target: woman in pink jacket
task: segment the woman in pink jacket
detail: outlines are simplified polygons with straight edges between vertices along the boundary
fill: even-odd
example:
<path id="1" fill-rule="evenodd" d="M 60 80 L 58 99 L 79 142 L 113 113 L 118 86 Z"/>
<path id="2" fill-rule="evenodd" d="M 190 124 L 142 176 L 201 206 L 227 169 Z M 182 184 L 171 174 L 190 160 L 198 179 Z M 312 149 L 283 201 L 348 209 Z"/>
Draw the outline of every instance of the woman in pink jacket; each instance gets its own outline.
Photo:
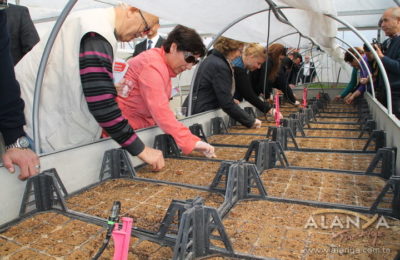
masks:
<path id="1" fill-rule="evenodd" d="M 136 129 L 157 125 L 166 133 L 172 135 L 177 144 L 181 149 L 184 154 L 188 154 L 194 150 L 202 152 L 208 157 L 215 157 L 214 151 L 214 147 L 202 141 L 196 136 L 191 133 L 189 129 L 175 118 L 175 114 L 170 110 L 169 103 L 172 87 L 171 78 L 186 70 L 191 69 L 193 65 L 197 64 L 199 58 L 205 55 L 205 48 L 201 38 L 193 29 L 178 25 L 169 33 L 168 37 L 161 48 L 153 48 L 144 52 L 128 61 L 129 67 L 124 79 L 132 85 L 127 97 L 118 97 L 118 102 L 123 114 L 128 120 L 131 126 Z"/>

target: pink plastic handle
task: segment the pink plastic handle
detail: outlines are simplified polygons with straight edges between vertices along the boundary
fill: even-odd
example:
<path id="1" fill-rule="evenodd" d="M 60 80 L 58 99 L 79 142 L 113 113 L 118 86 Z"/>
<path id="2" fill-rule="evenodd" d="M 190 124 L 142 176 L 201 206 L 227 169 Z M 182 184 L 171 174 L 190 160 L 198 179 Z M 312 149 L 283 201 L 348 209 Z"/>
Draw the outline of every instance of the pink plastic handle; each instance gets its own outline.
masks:
<path id="1" fill-rule="evenodd" d="M 279 98 L 279 94 L 277 94 L 276 93 L 274 102 L 275 104 L 275 113 L 274 117 L 276 125 L 276 126 L 280 126 L 280 111 Z"/>
<path id="2" fill-rule="evenodd" d="M 303 108 L 306 108 L 307 106 L 307 102 L 308 88 L 305 87 L 303 90 Z"/>
<path id="3" fill-rule="evenodd" d="M 113 260 L 127 260 L 128 258 L 128 254 L 129 246 L 131 235 L 131 230 L 133 222 L 132 218 L 123 217 L 122 220 L 123 224 L 121 229 L 119 229 L 119 225 L 120 224 L 116 223 L 112 234 L 112 237 L 114 241 L 114 253 Z"/>

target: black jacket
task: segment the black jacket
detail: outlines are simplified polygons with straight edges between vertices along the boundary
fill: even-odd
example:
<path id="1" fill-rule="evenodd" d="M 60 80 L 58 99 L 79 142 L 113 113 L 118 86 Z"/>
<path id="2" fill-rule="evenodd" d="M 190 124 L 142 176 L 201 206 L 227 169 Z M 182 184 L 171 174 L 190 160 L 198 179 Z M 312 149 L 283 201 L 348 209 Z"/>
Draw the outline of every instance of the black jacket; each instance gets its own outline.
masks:
<path id="1" fill-rule="evenodd" d="M 384 56 L 381 60 L 387 74 L 389 81 L 391 89 L 392 101 L 392 105 L 393 113 L 400 119 L 400 50 L 400 35 L 386 40 L 383 44 L 384 48 Z M 379 99 L 386 107 L 386 93 L 383 78 L 381 73 L 379 73 L 377 83 L 378 86 L 377 93 Z M 387 47 L 390 41 L 390 45 Z"/>
<path id="2" fill-rule="evenodd" d="M 146 39 L 136 45 L 135 48 L 134 52 L 132 56 L 133 57 L 137 56 L 137 55 L 146 50 L 147 50 L 147 39 Z M 152 46 L 156 48 L 157 48 L 161 47 L 164 41 L 164 38 L 162 38 L 161 35 L 155 45 Z"/>
<path id="3" fill-rule="evenodd" d="M 23 56 L 31 50 L 40 40 L 38 34 L 34 25 L 31 19 L 28 8 L 24 6 L 14 5 L 10 4 L 6 11 L 8 23 L 7 26 L 10 34 L 11 46 L 11 52 L 13 59 L 13 64 L 15 65 L 21 60 Z"/>
<path id="4" fill-rule="evenodd" d="M 253 89 L 256 95 L 264 94 L 267 99 L 272 93 L 272 89 L 275 88 L 281 90 L 286 98 L 287 98 L 289 102 L 294 103 L 296 99 L 291 88 L 288 86 L 291 75 L 291 70 L 287 68 L 283 62 L 280 67 L 277 75 L 274 81 L 269 80 L 267 79 L 267 84 L 264 85 L 266 65 L 268 66 L 267 75 L 266 77 L 268 78 L 272 68 L 273 64 L 272 60 L 267 60 L 267 62 L 263 63 L 260 69 L 254 71 L 250 73 L 251 82 L 253 87 Z M 289 65 L 291 66 L 291 62 Z"/>
<path id="5" fill-rule="evenodd" d="M 195 114 L 215 109 L 222 108 L 224 112 L 225 112 L 234 119 L 247 127 L 251 127 L 254 123 L 255 119 L 243 110 L 233 101 L 232 88 L 232 71 L 226 59 L 220 52 L 213 50 L 209 56 L 201 63 L 197 73 L 193 88 L 192 109 L 192 114 Z M 188 106 L 188 98 L 186 98 L 183 106 Z"/>
<path id="6" fill-rule="evenodd" d="M 0 85 L 0 131 L 4 137 L 5 145 L 8 145 L 13 143 L 21 136 L 25 135 L 23 128 L 25 122 L 23 110 L 24 110 L 24 102 L 20 97 L 20 87 L 15 77 L 14 68 L 10 52 L 10 44 L 8 31 L 6 26 L 7 22 L 5 11 L 0 11 Z"/>
<path id="7" fill-rule="evenodd" d="M 234 67 L 234 72 L 235 82 L 236 88 L 235 97 L 238 97 L 240 101 L 244 98 L 246 100 L 261 111 L 261 112 L 266 113 L 273 107 L 267 102 L 263 102 L 254 90 L 248 73 L 246 69 L 239 67 Z"/>

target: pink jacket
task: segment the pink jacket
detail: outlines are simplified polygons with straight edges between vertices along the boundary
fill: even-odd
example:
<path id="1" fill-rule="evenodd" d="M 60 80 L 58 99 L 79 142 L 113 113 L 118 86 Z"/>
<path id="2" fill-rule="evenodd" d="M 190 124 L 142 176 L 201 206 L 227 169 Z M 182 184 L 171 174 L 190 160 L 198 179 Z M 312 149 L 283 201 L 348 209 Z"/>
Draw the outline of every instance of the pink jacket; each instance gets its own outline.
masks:
<path id="1" fill-rule="evenodd" d="M 166 133 L 172 135 L 177 144 L 182 150 L 184 154 L 188 154 L 194 149 L 196 142 L 200 140 L 197 136 L 193 135 L 187 127 L 178 121 L 169 106 L 169 102 L 172 88 L 171 77 L 175 77 L 176 75 L 166 62 L 165 51 L 161 48 L 154 48 L 144 52 L 128 61 L 129 67 L 124 79 L 132 81 L 133 86 L 127 98 L 118 97 L 117 101 L 122 112 L 125 118 L 127 118 L 131 126 L 136 129 L 157 125 Z"/>

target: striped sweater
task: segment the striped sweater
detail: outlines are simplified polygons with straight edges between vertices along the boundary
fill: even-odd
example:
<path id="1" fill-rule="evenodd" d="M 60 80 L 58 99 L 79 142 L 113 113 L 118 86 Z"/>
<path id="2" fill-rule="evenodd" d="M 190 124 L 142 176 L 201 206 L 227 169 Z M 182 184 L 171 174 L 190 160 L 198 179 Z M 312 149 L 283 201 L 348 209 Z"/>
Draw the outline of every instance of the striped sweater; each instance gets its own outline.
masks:
<path id="1" fill-rule="evenodd" d="M 101 127 L 117 142 L 132 155 L 136 155 L 140 153 L 144 150 L 144 145 L 128 122 L 123 116 L 115 100 L 117 93 L 113 81 L 112 65 L 113 61 L 113 50 L 108 41 L 98 34 L 92 32 L 87 34 L 82 38 L 80 46 L 79 64 L 80 68 L 80 75 L 83 91 L 90 111 Z"/>

